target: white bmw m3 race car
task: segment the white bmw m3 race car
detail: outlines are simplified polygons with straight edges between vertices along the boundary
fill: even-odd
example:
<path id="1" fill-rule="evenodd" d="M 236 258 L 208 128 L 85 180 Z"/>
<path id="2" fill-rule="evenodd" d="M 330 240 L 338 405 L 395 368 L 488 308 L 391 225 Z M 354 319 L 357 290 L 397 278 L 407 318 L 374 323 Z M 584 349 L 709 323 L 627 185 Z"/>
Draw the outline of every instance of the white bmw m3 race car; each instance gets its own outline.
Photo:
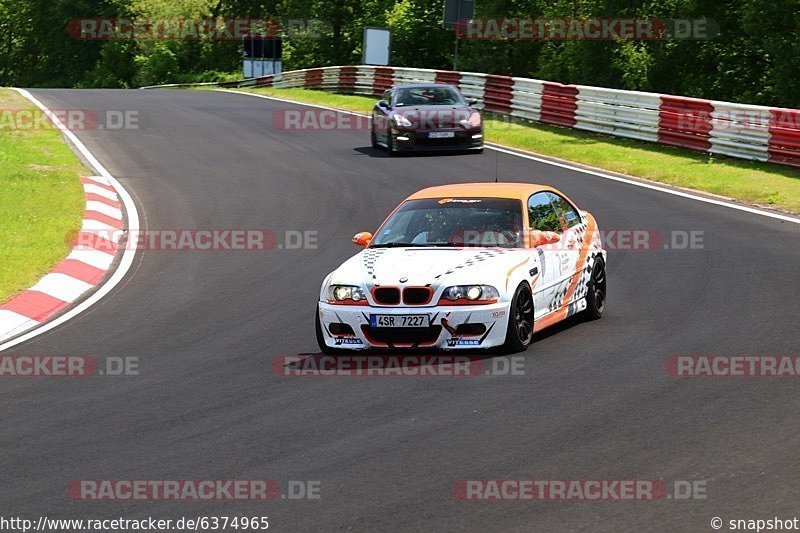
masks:
<path id="1" fill-rule="evenodd" d="M 524 183 L 476 183 L 431 187 L 415 193 L 400 204 L 373 235 L 365 231 L 354 236 L 353 242 L 366 248 L 328 275 L 321 286 L 316 321 L 316 336 L 322 353 L 381 348 L 420 348 L 452 350 L 500 347 L 508 353 L 526 350 L 536 332 L 581 311 L 591 320 L 602 316 L 606 298 L 605 252 L 593 215 L 578 209 L 566 196 L 551 187 Z"/>

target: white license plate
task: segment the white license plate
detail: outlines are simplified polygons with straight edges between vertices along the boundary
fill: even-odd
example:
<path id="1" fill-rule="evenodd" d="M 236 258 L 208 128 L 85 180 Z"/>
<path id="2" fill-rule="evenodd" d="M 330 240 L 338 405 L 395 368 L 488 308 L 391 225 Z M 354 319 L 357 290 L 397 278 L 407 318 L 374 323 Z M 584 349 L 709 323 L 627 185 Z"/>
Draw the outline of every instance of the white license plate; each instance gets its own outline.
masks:
<path id="1" fill-rule="evenodd" d="M 403 328 L 428 327 L 428 315 L 377 315 L 373 314 L 370 318 L 371 327 L 398 327 Z"/>
<path id="2" fill-rule="evenodd" d="M 455 132 L 449 131 L 445 131 L 441 132 L 429 132 L 428 137 L 431 138 L 452 138 L 455 136 Z"/>

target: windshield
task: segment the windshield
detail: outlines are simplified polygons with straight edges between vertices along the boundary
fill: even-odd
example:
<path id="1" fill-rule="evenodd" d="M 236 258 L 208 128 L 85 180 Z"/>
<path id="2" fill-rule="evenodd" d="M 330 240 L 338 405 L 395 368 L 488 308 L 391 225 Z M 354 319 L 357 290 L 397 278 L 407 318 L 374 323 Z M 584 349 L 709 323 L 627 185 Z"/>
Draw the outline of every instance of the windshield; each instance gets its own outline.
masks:
<path id="1" fill-rule="evenodd" d="M 432 86 L 430 87 L 421 87 L 401 88 L 397 90 L 396 99 L 396 106 L 402 106 L 453 105 L 467 105 L 460 93 L 455 88 L 446 86 Z"/>
<path id="2" fill-rule="evenodd" d="M 415 247 L 463 247 L 467 246 L 516 248 L 523 247 L 522 230 L 522 204 L 520 200 L 491 198 L 442 198 L 405 201 L 379 229 L 370 247 L 375 248 L 404 246 Z"/>

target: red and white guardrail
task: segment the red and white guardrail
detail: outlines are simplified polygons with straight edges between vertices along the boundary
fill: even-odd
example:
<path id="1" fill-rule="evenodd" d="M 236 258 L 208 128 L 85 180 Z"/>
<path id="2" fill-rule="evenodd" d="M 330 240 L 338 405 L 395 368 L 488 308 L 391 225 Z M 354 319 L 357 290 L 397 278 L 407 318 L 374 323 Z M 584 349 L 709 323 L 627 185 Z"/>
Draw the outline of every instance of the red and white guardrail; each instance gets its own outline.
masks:
<path id="1" fill-rule="evenodd" d="M 591 131 L 746 159 L 800 166 L 800 110 L 740 104 L 652 93 L 563 84 L 532 79 L 479 73 L 362 65 L 325 67 L 291 71 L 277 75 L 216 84 L 225 88 L 253 87 L 308 88 L 348 94 L 377 95 L 397 84 L 419 82 L 441 82 L 457 85 L 466 96 L 483 100 L 486 111 L 544 123 Z"/>

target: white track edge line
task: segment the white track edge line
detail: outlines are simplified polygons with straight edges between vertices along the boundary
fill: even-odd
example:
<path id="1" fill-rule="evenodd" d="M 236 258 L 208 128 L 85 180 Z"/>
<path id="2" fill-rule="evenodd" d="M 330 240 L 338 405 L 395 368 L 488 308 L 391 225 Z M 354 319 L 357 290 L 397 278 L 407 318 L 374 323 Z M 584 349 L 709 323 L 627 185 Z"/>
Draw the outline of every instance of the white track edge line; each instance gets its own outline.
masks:
<path id="1" fill-rule="evenodd" d="M 627 184 L 710 204 L 793 223 L 800 224 L 800 218 L 724 201 L 695 194 L 688 192 L 655 185 L 647 182 L 627 178 L 547 159 L 486 143 L 484 147 L 495 151 L 590 175 L 613 181 Z M 214 89 L 214 91 L 253 96 L 261 98 L 328 110 L 359 116 L 370 116 L 360 113 L 326 106 L 301 102 L 294 100 L 281 98 L 254 93 L 227 89 Z"/>
<path id="2" fill-rule="evenodd" d="M 126 247 L 117 267 L 113 274 L 85 300 L 54 320 L 46 322 L 22 335 L 0 345 L 0 352 L 6 350 L 49 331 L 73 318 L 97 303 L 121 282 L 133 264 L 136 250 L 132 247 Z M 29 100 L 49 116 L 59 130 L 85 158 L 98 174 L 106 178 L 115 189 L 127 212 L 129 232 L 139 230 L 139 218 L 136 206 L 131 196 L 127 191 L 94 156 L 72 131 L 68 130 L 60 120 L 43 104 L 29 92 L 23 89 L 13 88 L 17 92 Z"/>

